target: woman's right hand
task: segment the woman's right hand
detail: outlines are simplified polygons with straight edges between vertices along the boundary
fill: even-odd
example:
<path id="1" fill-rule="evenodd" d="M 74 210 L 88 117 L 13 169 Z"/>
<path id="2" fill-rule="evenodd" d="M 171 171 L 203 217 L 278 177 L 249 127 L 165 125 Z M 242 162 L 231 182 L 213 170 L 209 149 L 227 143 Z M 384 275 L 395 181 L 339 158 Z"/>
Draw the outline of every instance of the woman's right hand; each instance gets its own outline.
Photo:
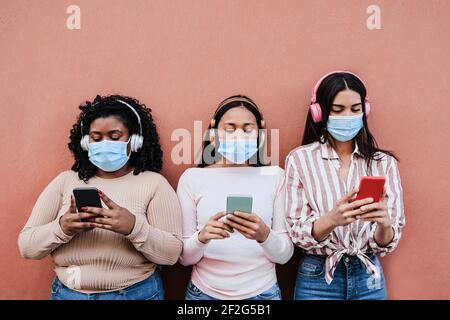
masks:
<path id="1" fill-rule="evenodd" d="M 372 203 L 374 199 L 370 198 L 367 198 L 355 201 L 352 201 L 353 197 L 358 191 L 358 189 L 354 189 L 337 201 L 333 209 L 329 212 L 326 215 L 330 221 L 332 226 L 336 227 L 339 226 L 344 226 L 349 224 L 355 221 L 357 215 L 361 215 L 363 213 L 360 209 L 361 206 Z"/>
<path id="2" fill-rule="evenodd" d="M 71 202 L 70 206 L 68 210 L 65 214 L 60 217 L 59 223 L 63 232 L 67 235 L 72 236 L 79 233 L 91 230 L 95 228 L 92 223 L 88 222 L 81 222 L 81 219 L 92 218 L 93 214 L 83 212 L 77 213 L 74 197 L 71 195 Z"/>
<path id="3" fill-rule="evenodd" d="M 225 212 L 219 212 L 210 218 L 207 222 L 203 228 L 198 234 L 198 240 L 203 243 L 207 243 L 213 239 L 224 239 L 230 237 L 229 232 L 234 232 L 230 226 L 223 222 L 218 220 L 224 216 L 225 216 Z"/>

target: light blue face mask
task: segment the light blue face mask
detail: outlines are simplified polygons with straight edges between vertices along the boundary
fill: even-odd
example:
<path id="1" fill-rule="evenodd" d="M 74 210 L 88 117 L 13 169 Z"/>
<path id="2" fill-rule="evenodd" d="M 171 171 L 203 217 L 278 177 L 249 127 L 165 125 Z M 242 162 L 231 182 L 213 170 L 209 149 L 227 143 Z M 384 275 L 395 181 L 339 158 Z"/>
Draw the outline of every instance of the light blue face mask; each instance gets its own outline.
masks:
<path id="1" fill-rule="evenodd" d="M 358 133 L 363 127 L 363 113 L 353 116 L 329 116 L 327 123 L 327 130 L 332 136 L 334 138 L 339 141 L 344 142 L 352 140 Z"/>
<path id="2" fill-rule="evenodd" d="M 241 164 L 250 159 L 250 157 L 254 155 L 258 150 L 257 141 L 256 139 L 234 139 L 232 140 L 220 140 L 219 143 L 218 152 L 229 161 L 235 164 Z"/>
<path id="3" fill-rule="evenodd" d="M 105 140 L 98 142 L 89 143 L 88 153 L 89 159 L 93 164 L 102 170 L 108 172 L 113 172 L 118 170 L 122 168 L 127 162 L 130 157 L 131 151 L 129 155 L 127 152 L 127 148 L 130 138 L 127 142 L 121 141 L 117 141 Z"/>

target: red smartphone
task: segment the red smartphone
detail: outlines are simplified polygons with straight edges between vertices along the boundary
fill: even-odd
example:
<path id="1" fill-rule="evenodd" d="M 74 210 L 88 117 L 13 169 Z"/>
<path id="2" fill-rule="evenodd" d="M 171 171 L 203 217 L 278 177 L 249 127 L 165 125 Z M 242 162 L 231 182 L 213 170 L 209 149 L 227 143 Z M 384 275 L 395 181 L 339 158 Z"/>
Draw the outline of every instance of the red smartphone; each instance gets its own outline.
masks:
<path id="1" fill-rule="evenodd" d="M 359 200 L 371 197 L 374 199 L 374 202 L 378 202 L 383 194 L 384 187 L 385 181 L 385 177 L 379 176 L 365 176 L 361 178 L 358 194 L 354 200 Z"/>

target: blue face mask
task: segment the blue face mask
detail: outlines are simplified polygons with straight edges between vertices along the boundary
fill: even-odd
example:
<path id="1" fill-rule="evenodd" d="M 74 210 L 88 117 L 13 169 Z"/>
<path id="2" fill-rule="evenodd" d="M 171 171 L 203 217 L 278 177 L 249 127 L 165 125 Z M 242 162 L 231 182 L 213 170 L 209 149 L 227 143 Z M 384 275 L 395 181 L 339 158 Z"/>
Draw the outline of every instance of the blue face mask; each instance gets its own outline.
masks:
<path id="1" fill-rule="evenodd" d="M 117 141 L 105 140 L 98 142 L 89 143 L 88 153 L 89 159 L 94 165 L 104 171 L 109 172 L 113 172 L 118 170 L 122 168 L 127 162 L 130 157 L 130 154 L 127 154 L 127 148 L 130 138 L 127 142 L 121 141 Z"/>
<path id="2" fill-rule="evenodd" d="M 235 164 L 241 164 L 248 160 L 252 156 L 258 151 L 257 143 L 257 139 L 235 139 L 231 140 L 220 140 L 219 143 L 218 152 L 229 161 Z"/>
<path id="3" fill-rule="evenodd" d="M 334 138 L 339 141 L 344 142 L 352 140 L 358 133 L 363 127 L 363 113 L 353 116 L 329 116 L 327 123 L 327 130 L 332 136 Z"/>

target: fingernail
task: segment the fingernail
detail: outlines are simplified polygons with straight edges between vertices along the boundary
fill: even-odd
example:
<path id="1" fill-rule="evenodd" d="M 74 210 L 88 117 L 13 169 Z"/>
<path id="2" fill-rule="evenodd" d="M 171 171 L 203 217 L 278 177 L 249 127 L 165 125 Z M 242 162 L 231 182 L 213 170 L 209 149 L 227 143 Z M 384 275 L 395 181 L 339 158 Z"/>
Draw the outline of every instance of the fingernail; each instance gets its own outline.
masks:
<path id="1" fill-rule="evenodd" d="M 98 192 L 100 196 L 103 196 L 104 195 L 102 191 L 99 190 Z"/>
<path id="2" fill-rule="evenodd" d="M 81 209 L 82 211 L 86 211 L 87 209 L 87 207 L 82 207 Z"/>

